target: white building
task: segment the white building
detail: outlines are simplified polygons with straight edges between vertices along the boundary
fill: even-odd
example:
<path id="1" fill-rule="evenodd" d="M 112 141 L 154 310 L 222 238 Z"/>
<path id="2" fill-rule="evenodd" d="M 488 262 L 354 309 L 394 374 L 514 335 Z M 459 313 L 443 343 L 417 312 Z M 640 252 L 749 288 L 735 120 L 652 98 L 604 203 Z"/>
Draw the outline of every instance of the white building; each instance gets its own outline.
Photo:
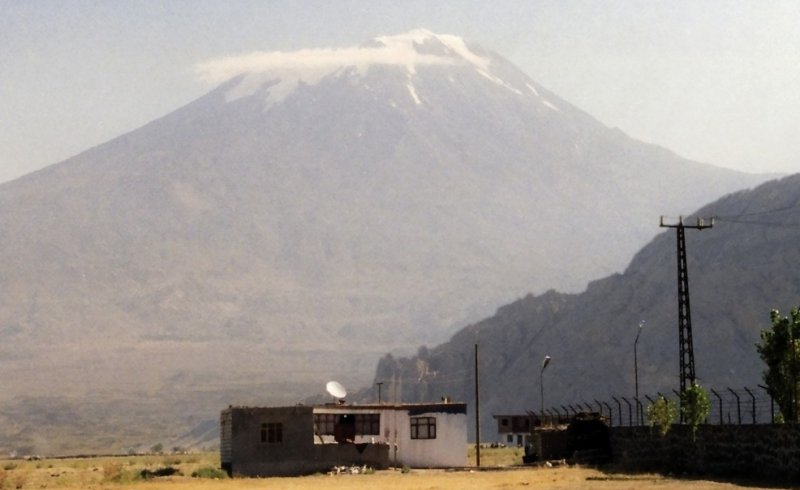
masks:
<path id="1" fill-rule="evenodd" d="M 466 403 L 436 403 L 432 404 L 332 405 L 314 407 L 315 433 L 321 435 L 321 442 L 328 443 L 335 442 L 335 421 L 346 427 L 351 416 L 354 431 L 349 439 L 356 443 L 375 443 L 390 444 L 389 461 L 391 466 L 428 467 L 462 467 L 467 465 L 467 426 Z"/>

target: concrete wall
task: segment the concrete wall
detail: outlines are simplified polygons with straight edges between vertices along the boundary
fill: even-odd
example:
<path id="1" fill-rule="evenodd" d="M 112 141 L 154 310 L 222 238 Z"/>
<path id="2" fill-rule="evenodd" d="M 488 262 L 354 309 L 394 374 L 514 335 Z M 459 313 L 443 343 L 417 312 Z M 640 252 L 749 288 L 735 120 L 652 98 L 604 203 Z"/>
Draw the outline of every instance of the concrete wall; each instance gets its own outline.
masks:
<path id="1" fill-rule="evenodd" d="M 616 427 L 609 430 L 613 461 L 622 468 L 635 471 L 684 472 L 725 476 L 741 476 L 796 483 L 800 481 L 800 426 L 787 424 L 783 425 L 707 425 L 699 427 L 693 442 L 689 426 L 675 425 L 663 439 L 656 430 L 645 427 Z"/>

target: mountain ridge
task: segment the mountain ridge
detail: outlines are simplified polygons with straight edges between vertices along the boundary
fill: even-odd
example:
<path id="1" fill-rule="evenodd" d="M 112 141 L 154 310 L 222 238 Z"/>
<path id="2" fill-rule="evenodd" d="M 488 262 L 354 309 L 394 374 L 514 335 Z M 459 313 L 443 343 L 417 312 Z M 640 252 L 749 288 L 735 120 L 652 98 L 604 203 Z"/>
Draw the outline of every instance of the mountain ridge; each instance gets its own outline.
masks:
<path id="1" fill-rule="evenodd" d="M 547 407 L 633 395 L 633 344 L 640 321 L 647 321 L 639 340 L 639 386 L 643 394 L 668 393 L 678 384 L 676 252 L 674 230 L 660 233 L 634 256 L 626 270 L 589 283 L 585 291 L 575 295 L 551 291 L 539 296 L 529 295 L 502 307 L 492 316 L 463 328 L 444 344 L 423 348 L 413 357 L 384 356 L 376 371 L 375 382 L 384 381 L 389 391 L 396 389 L 403 400 L 414 401 L 444 394 L 472 403 L 472 346 L 480 345 L 483 427 L 491 434 L 491 413 L 537 411 L 541 400 L 537 391 L 540 363 L 546 354 L 552 358 L 547 370 Z M 785 313 L 799 304 L 800 276 L 791 266 L 799 255 L 794 246 L 800 226 L 800 174 L 762 184 L 752 190 L 731 193 L 685 217 L 688 225 L 697 216 L 716 216 L 716 225 L 707 231 L 687 230 L 686 236 L 696 369 L 699 383 L 708 388 L 758 386 L 765 368 L 756 351 L 760 331 L 770 328 L 769 311 L 775 308 Z M 358 395 L 366 400 L 374 397 L 374 389 L 363 390 Z"/>

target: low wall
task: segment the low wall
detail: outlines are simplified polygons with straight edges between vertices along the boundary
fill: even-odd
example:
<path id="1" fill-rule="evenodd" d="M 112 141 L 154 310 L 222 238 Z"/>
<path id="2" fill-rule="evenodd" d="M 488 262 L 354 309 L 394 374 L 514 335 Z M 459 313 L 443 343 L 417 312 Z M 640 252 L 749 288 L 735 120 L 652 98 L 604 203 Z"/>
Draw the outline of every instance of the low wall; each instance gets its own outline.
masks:
<path id="1" fill-rule="evenodd" d="M 800 425 L 778 425 L 708 425 L 700 426 L 693 441 L 690 427 L 683 425 L 673 425 L 667 436 L 661 437 L 657 430 L 646 427 L 615 427 L 610 429 L 610 444 L 614 463 L 624 469 L 636 471 L 648 471 L 753 477 L 771 480 L 800 482 Z"/>
<path id="2" fill-rule="evenodd" d="M 301 456 L 287 453 L 285 458 L 274 458 L 270 460 L 262 460 L 254 459 L 230 464 L 227 469 L 232 476 L 258 477 L 273 476 L 294 476 L 328 471 L 335 466 L 365 465 L 374 469 L 384 469 L 388 467 L 389 459 L 389 445 L 385 444 L 314 444 L 309 452 Z"/>

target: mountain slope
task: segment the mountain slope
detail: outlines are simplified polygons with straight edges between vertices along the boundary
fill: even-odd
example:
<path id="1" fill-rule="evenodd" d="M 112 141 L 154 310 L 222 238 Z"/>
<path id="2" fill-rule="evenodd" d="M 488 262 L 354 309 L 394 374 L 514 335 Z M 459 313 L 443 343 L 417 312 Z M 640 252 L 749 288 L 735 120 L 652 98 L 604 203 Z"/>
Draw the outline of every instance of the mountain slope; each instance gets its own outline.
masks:
<path id="1" fill-rule="evenodd" d="M 301 63 L 259 65 L 238 73 L 207 95 L 143 127 L 48 168 L 0 186 L 0 290 L 0 367 L 6 374 L 0 404 L 49 407 L 48 396 L 112 406 L 136 401 L 170 428 L 231 403 L 288 403 L 318 389 L 323 381 L 334 377 L 350 385 L 367 381 L 379 355 L 445 339 L 456 325 L 481 317 L 506 299 L 551 287 L 577 292 L 590 279 L 621 269 L 632 253 L 653 234 L 652 219 L 665 211 L 679 212 L 765 179 L 692 162 L 608 128 L 548 91 L 499 56 L 451 37 L 416 31 L 343 51 L 296 53 Z M 175 400 L 155 410 L 151 399 Z M 19 434 L 46 430 L 32 423 Z"/>
<path id="2" fill-rule="evenodd" d="M 625 271 L 591 283 L 585 292 L 574 295 L 551 292 L 538 296 L 528 296 L 499 309 L 495 315 L 457 332 L 448 343 L 422 350 L 412 358 L 385 357 L 378 366 L 376 380 L 387 382 L 389 393 L 396 389 L 406 400 L 429 399 L 447 394 L 456 399 L 473 401 L 473 344 L 480 345 L 483 422 L 491 433 L 491 414 L 539 409 L 539 377 L 542 359 L 548 354 L 553 359 L 546 370 L 547 407 L 631 395 L 634 390 L 633 343 L 640 320 L 647 320 L 638 345 L 640 393 L 670 392 L 678 386 L 677 298 L 675 230 L 663 232 L 637 254 Z M 769 311 L 777 308 L 784 314 L 800 304 L 800 272 L 793 266 L 800 257 L 800 174 L 727 196 L 697 211 L 697 216 L 718 216 L 715 227 L 700 231 L 687 229 L 686 234 L 696 371 L 700 384 L 710 388 L 754 386 L 762 382 L 763 365 L 755 349 L 760 331 L 770 328 Z M 360 394 L 366 398 L 375 397 L 371 390 Z"/>

